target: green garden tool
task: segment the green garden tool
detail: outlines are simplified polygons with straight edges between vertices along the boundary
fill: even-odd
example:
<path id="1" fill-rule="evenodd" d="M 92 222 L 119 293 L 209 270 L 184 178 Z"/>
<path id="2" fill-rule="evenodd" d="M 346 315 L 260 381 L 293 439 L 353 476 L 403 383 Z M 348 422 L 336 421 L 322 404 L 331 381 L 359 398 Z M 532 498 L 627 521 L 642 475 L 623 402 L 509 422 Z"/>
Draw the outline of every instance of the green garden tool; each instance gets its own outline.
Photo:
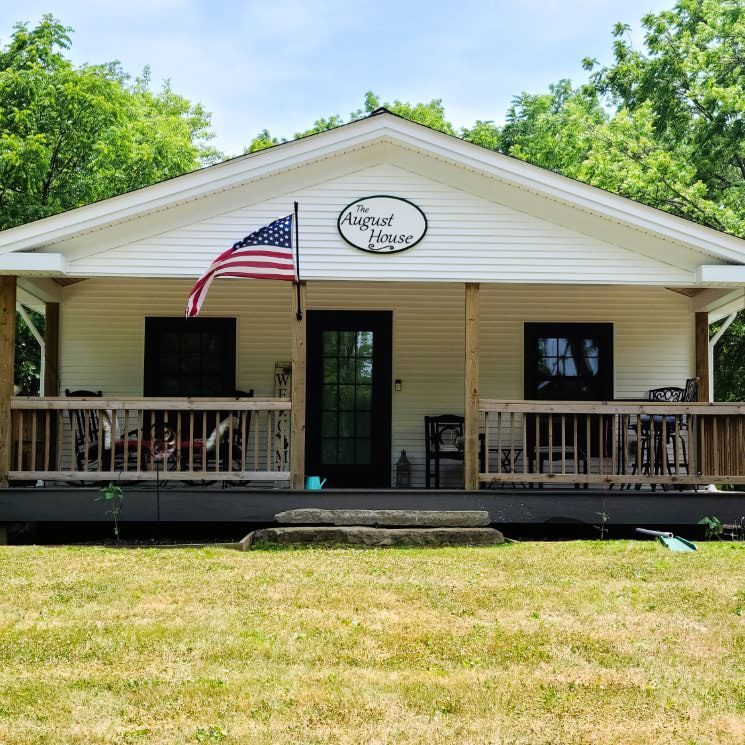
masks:
<path id="1" fill-rule="evenodd" d="M 680 537 L 674 536 L 672 532 L 663 532 L 640 528 L 636 528 L 636 532 L 657 537 L 660 542 L 669 549 L 676 552 L 692 552 L 698 550 L 695 544 Z"/>

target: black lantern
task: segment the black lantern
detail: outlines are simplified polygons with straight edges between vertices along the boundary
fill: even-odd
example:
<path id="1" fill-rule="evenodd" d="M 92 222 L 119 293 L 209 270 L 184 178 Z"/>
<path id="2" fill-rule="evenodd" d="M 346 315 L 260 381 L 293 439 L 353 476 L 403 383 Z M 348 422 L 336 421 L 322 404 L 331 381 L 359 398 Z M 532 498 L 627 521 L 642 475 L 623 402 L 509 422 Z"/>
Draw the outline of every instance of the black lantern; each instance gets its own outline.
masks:
<path id="1" fill-rule="evenodd" d="M 405 449 L 403 449 L 396 465 L 396 488 L 410 488 L 411 467 L 411 463 L 407 457 Z"/>

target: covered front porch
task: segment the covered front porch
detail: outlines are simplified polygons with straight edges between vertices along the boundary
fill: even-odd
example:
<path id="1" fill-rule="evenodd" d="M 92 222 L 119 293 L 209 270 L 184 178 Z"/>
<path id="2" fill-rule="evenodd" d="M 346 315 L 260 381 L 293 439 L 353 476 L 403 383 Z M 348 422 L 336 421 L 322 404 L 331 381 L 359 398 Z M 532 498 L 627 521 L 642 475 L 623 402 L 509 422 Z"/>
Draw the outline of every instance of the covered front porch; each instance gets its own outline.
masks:
<path id="1" fill-rule="evenodd" d="M 424 417 L 452 415 L 461 427 L 443 447 L 440 480 L 430 482 L 448 495 L 483 490 L 520 495 L 614 490 L 630 498 L 639 490 L 701 491 L 711 484 L 745 483 L 745 405 L 690 401 L 648 401 L 648 389 L 696 381 L 697 398 L 707 399 L 709 367 L 708 311 L 696 311 L 695 298 L 660 287 L 565 287 L 480 284 L 312 283 L 302 286 L 303 320 L 294 320 L 290 287 L 257 282 L 256 292 L 246 297 L 238 283 L 227 283 L 214 290 L 215 319 L 231 317 L 239 332 L 232 337 L 227 383 L 235 395 L 193 397 L 148 395 L 147 348 L 171 344 L 185 282 L 87 280 L 65 288 L 59 349 L 59 375 L 53 382 L 79 395 L 10 398 L 8 437 L 0 446 L 8 487 L 39 491 L 100 486 L 111 481 L 146 490 L 154 485 L 172 492 L 229 490 L 234 494 L 302 490 L 306 474 L 330 478 L 326 488 L 367 495 L 398 486 L 399 499 L 426 485 L 428 452 Z M 580 401 L 539 398 L 581 383 L 579 353 L 586 368 L 584 386 L 603 385 L 604 399 Z M 165 319 L 169 336 L 152 337 L 148 318 Z M 404 481 L 396 463 L 404 449 L 411 465 Z M 575 334 L 590 334 L 581 352 L 570 352 Z M 385 319 L 386 334 L 375 336 L 378 317 Z M 193 366 L 202 366 L 200 353 L 187 352 Z M 418 500 L 435 497 L 435 489 L 418 492 Z M 97 300 L 113 293 L 114 307 Z M 261 316 L 263 327 L 248 321 Z"/>

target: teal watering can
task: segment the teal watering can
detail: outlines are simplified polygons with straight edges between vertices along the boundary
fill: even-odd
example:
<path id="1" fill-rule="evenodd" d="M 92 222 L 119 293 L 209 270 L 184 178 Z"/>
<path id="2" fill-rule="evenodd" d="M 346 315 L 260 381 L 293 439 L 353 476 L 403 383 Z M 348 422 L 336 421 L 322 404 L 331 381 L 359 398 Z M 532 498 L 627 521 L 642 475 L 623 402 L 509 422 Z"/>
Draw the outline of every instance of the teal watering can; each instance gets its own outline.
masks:
<path id="1" fill-rule="evenodd" d="M 317 476 L 307 476 L 305 480 L 305 490 L 319 490 L 323 487 L 327 480 L 326 478 L 321 479 L 321 477 Z"/>

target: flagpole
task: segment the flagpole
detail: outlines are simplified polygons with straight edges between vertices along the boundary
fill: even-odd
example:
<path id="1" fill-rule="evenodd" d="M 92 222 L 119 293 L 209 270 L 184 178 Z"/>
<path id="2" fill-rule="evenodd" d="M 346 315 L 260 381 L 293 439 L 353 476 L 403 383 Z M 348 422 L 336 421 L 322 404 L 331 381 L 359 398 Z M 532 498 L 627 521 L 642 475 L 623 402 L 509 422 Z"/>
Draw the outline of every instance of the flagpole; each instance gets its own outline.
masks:
<path id="1" fill-rule="evenodd" d="M 295 238 L 296 262 L 296 279 L 297 301 L 297 310 L 296 317 L 297 321 L 301 321 L 303 317 L 302 314 L 301 302 L 300 281 L 299 246 L 298 204 L 296 200 L 294 203 L 294 216 Z"/>

